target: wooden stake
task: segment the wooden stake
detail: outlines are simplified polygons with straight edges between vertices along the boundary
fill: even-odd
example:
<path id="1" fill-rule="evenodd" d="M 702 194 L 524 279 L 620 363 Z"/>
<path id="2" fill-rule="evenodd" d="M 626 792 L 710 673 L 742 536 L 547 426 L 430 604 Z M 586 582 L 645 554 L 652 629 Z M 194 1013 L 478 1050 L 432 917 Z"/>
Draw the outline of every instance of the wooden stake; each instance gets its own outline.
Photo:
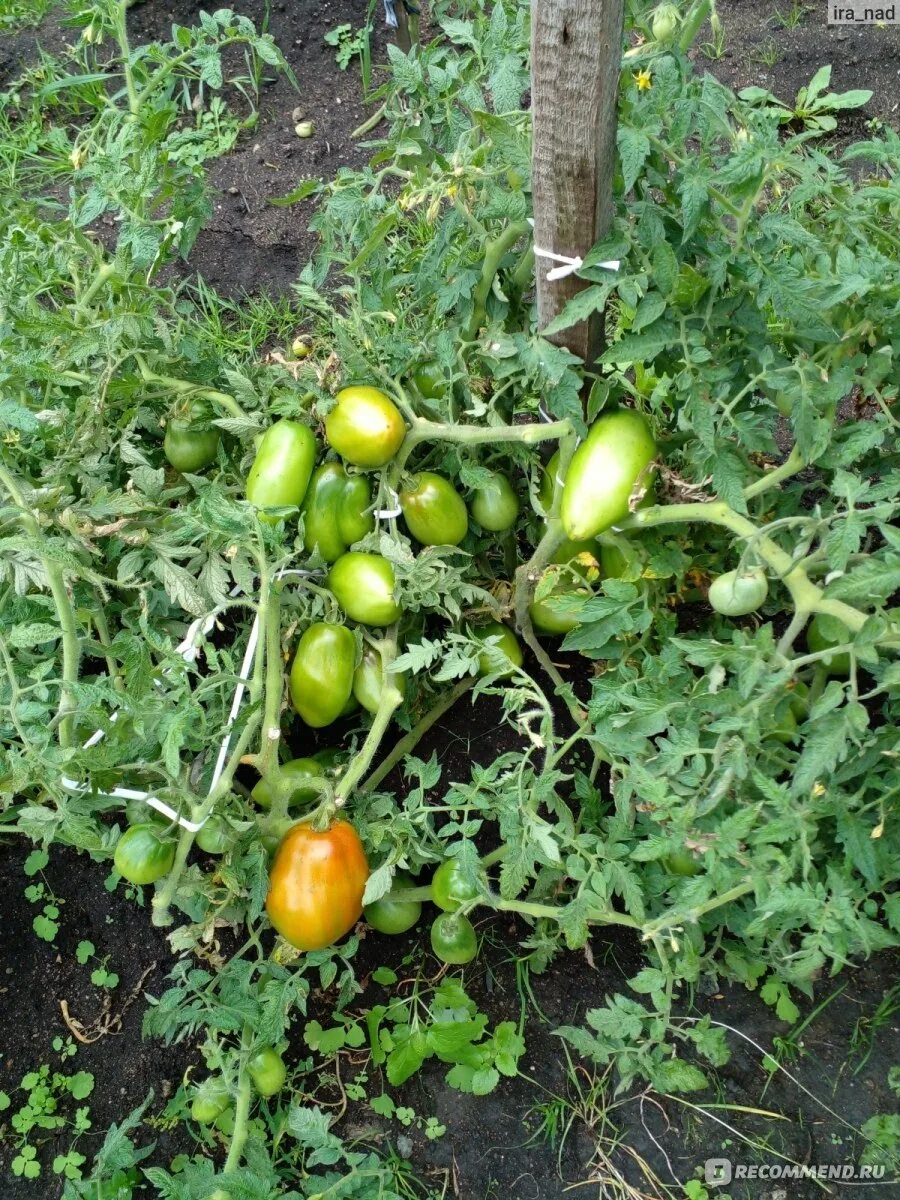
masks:
<path id="1" fill-rule="evenodd" d="M 532 0 L 532 30 L 533 192 L 536 248 L 571 257 L 582 256 L 608 232 L 612 217 L 612 187 L 616 150 L 616 110 L 621 59 L 624 0 Z M 538 256 L 536 262 L 538 317 L 542 329 L 564 308 L 567 301 L 588 285 L 573 275 L 549 283 L 545 276 L 555 263 Z M 590 366 L 597 358 L 603 345 L 603 316 L 599 314 L 554 336 L 551 340 L 572 350 Z"/>

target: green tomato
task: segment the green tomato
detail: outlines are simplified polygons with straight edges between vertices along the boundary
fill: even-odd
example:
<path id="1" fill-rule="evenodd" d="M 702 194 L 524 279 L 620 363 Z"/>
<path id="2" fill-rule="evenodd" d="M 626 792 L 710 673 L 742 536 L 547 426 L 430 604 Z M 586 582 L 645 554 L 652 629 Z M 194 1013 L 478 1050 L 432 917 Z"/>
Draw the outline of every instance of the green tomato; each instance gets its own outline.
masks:
<path id="1" fill-rule="evenodd" d="M 364 907 L 364 916 L 369 925 L 378 932 L 388 935 L 396 935 L 406 932 L 418 922 L 423 907 L 420 901 L 406 901 L 394 898 L 394 894 L 398 891 L 415 887 L 415 883 L 406 873 L 396 872 L 393 879 L 392 891 L 377 901 Z"/>
<path id="2" fill-rule="evenodd" d="M 220 439 L 220 435 L 217 429 L 204 429 L 195 427 L 188 421 L 172 418 L 167 423 L 164 441 L 164 453 L 171 466 L 181 473 L 195 473 L 216 461 Z"/>
<path id="3" fill-rule="evenodd" d="M 496 650 L 500 651 L 509 662 L 509 667 L 496 673 L 498 678 L 506 678 L 513 675 L 515 668 L 521 667 L 523 662 L 523 653 L 519 642 L 514 632 L 507 626 L 499 622 L 493 621 L 485 625 L 472 628 L 470 632 L 473 637 L 481 641 L 491 640 Z M 485 676 L 494 672 L 490 654 L 484 653 L 479 656 L 478 665 L 479 675 Z"/>
<path id="4" fill-rule="evenodd" d="M 669 3 L 665 3 L 658 6 L 652 16 L 651 30 L 654 40 L 665 45 L 672 41 L 680 23 L 680 12 L 676 5 Z"/>
<path id="5" fill-rule="evenodd" d="M 125 817 L 128 825 L 148 824 L 157 826 L 163 829 L 169 828 L 172 824 L 171 820 L 157 810 L 148 805 L 144 800 L 131 799 L 126 802 L 125 809 Z"/>
<path id="6" fill-rule="evenodd" d="M 235 832 L 231 825 L 223 818 L 213 815 L 208 818 L 196 835 L 195 842 L 199 849 L 210 855 L 223 855 L 231 849 L 235 841 Z"/>
<path id="7" fill-rule="evenodd" d="M 692 312 L 710 287 L 710 280 L 689 264 L 683 264 L 680 268 L 674 288 L 670 298 L 672 303 L 683 310 Z"/>
<path id="8" fill-rule="evenodd" d="M 137 885 L 146 885 L 154 883 L 169 873 L 175 859 L 175 846 L 170 842 L 162 840 L 158 826 L 147 823 L 130 826 L 119 838 L 114 853 L 114 865 L 119 874 L 130 883 Z"/>
<path id="9" fill-rule="evenodd" d="M 650 483 L 650 467 L 656 455 L 656 444 L 645 418 L 634 410 L 620 409 L 603 414 L 594 422 L 585 439 L 576 450 L 563 486 L 561 517 L 565 535 L 576 541 L 594 537 L 627 517 L 636 487 Z"/>
<path id="10" fill-rule="evenodd" d="M 789 702 L 777 715 L 777 725 L 768 732 L 768 736 L 784 744 L 789 744 L 797 739 L 798 731 L 798 724 Z"/>
<path id="11" fill-rule="evenodd" d="M 556 450 L 542 471 L 538 492 L 538 497 L 545 516 L 550 513 L 557 489 L 562 483 L 559 473 L 560 451 Z"/>
<path id="12" fill-rule="evenodd" d="M 441 400 L 445 398 L 449 389 L 447 378 L 439 364 L 435 362 L 427 362 L 416 367 L 413 372 L 412 379 L 420 395 L 427 400 Z"/>
<path id="13" fill-rule="evenodd" d="M 374 387 L 357 385 L 341 389 L 336 398 L 336 403 L 325 419 L 326 438 L 333 449 L 347 461 L 359 467 L 374 468 L 385 466 L 396 454 L 406 436 L 406 426 L 401 413 L 389 396 Z"/>
<path id="14" fill-rule="evenodd" d="M 332 563 L 375 528 L 375 518 L 370 510 L 372 502 L 370 482 L 363 475 L 349 475 L 341 463 L 329 462 L 319 466 L 313 473 L 304 501 L 302 510 L 304 523 L 304 547 L 309 552 L 317 551 L 326 562 Z"/>
<path id="15" fill-rule="evenodd" d="M 384 627 L 398 620 L 401 610 L 394 596 L 396 581 L 393 566 L 382 556 L 370 553 L 350 552 L 341 556 L 332 566 L 328 579 L 329 586 L 342 610 L 350 619 L 369 626 Z"/>
<path id="16" fill-rule="evenodd" d="M 450 482 L 434 472 L 420 472 L 399 494 L 399 502 L 407 526 L 412 536 L 423 545 L 458 545 L 466 535 L 468 528 L 468 517 L 464 501 Z"/>
<path id="17" fill-rule="evenodd" d="M 353 696 L 365 710 L 374 715 L 378 710 L 385 683 L 385 679 L 382 659 L 378 651 L 372 648 L 367 648 L 354 674 L 353 683 Z M 406 686 L 406 677 L 401 673 L 391 672 L 388 677 L 390 685 L 394 687 L 402 699 Z"/>
<path id="18" fill-rule="evenodd" d="M 514 525 L 520 510 L 519 500 L 508 478 L 500 473 L 494 472 L 487 483 L 475 490 L 471 503 L 472 516 L 483 529 L 490 532 L 503 532 Z"/>
<path id="19" fill-rule="evenodd" d="M 853 636 L 840 619 L 830 614 L 817 613 L 806 630 L 806 640 L 809 651 L 813 653 L 820 653 L 836 646 L 846 644 Z M 850 676 L 851 660 L 849 650 L 826 656 L 821 660 L 828 674 L 840 677 Z"/>
<path id="20" fill-rule="evenodd" d="M 480 888 L 469 883 L 461 873 L 458 861 L 454 859 L 448 859 L 436 869 L 431 882 L 432 899 L 436 906 L 447 912 L 455 912 L 460 906 L 476 899 L 482 894 Z"/>
<path id="21" fill-rule="evenodd" d="M 260 832 L 260 841 L 266 851 L 269 855 L 274 855 L 287 833 L 297 822 L 288 816 L 277 820 L 269 817 L 258 819 Z"/>
<path id="22" fill-rule="evenodd" d="M 249 502 L 258 508 L 263 509 L 300 505 L 307 490 L 317 453 L 316 441 L 310 428 L 297 421 L 282 419 L 270 427 L 262 436 L 247 480 L 246 495 Z M 266 520 L 275 520 L 273 516 L 265 516 Z"/>
<path id="23" fill-rule="evenodd" d="M 615 545 L 600 544 L 600 559 L 603 578 L 622 578 L 628 566 L 625 554 Z"/>
<path id="24" fill-rule="evenodd" d="M 292 786 L 288 801 L 288 808 L 296 808 L 313 802 L 320 794 L 316 789 L 305 786 L 310 779 L 323 778 L 326 768 L 316 757 L 302 757 L 285 762 L 278 767 L 277 775 L 290 781 Z M 261 808 L 268 811 L 271 807 L 274 797 L 271 783 L 262 777 L 254 787 L 251 793 L 251 799 Z"/>
<path id="25" fill-rule="evenodd" d="M 805 720 L 809 712 L 809 687 L 803 680 L 795 679 L 788 686 L 790 710 L 798 722 Z"/>
<path id="26" fill-rule="evenodd" d="M 287 1072 L 285 1064 L 281 1056 L 271 1047 L 266 1046 L 257 1052 L 248 1062 L 247 1069 L 251 1079 L 259 1095 L 266 1098 L 274 1096 L 282 1089 L 286 1080 Z"/>
<path id="27" fill-rule="evenodd" d="M 462 965 L 473 960 L 477 952 L 477 938 L 474 927 L 465 916 L 455 913 L 444 913 L 437 917 L 432 926 L 430 937 L 432 949 L 436 957 L 445 964 Z"/>
<path id="28" fill-rule="evenodd" d="M 559 636 L 569 633 L 581 624 L 581 604 L 574 608 L 559 606 L 556 602 L 569 598 L 577 598 L 580 602 L 589 599 L 592 593 L 589 588 L 580 586 L 570 578 L 566 578 L 559 566 L 547 568 L 538 589 L 541 598 L 533 600 L 529 607 L 529 613 L 535 630 L 544 635 Z M 593 570 L 586 563 L 576 564 L 574 569 L 578 574 L 587 575 Z M 543 595 L 543 586 L 548 577 L 555 578 L 557 582 Z"/>
<path id="29" fill-rule="evenodd" d="M 759 567 L 742 571 L 734 570 L 726 572 L 716 578 L 710 586 L 708 596 L 709 602 L 714 610 L 725 616 L 736 617 L 747 615 L 759 609 L 768 595 L 768 583 L 764 571 Z"/>
<path id="30" fill-rule="evenodd" d="M 665 868 L 670 874 L 685 877 L 692 877 L 698 875 L 702 868 L 692 853 L 683 847 L 670 852 L 662 861 Z"/>
<path id="31" fill-rule="evenodd" d="M 197 1123 L 207 1125 L 212 1123 L 229 1107 L 230 1097 L 228 1089 L 222 1077 L 210 1077 L 198 1086 L 191 1104 L 191 1116 Z"/>
<path id="32" fill-rule="evenodd" d="M 351 630 L 346 626 L 317 621 L 305 631 L 298 644 L 291 670 L 289 684 L 292 704 L 304 722 L 313 728 L 322 728 L 332 723 L 340 717 L 350 698 L 356 657 L 356 640 Z"/>

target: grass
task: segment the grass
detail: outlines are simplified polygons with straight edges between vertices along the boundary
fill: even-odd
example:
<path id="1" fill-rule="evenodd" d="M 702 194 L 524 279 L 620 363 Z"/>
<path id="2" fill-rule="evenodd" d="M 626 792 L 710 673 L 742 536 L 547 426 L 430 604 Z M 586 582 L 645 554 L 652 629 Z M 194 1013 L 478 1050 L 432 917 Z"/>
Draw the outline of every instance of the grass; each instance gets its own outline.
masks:
<path id="1" fill-rule="evenodd" d="M 765 42 L 760 44 L 751 56 L 751 60 L 759 63 L 768 67 L 774 66 L 779 60 L 781 56 L 781 52 L 775 40 L 770 38 Z"/>
<path id="2" fill-rule="evenodd" d="M 34 27 L 38 25 L 54 5 L 55 0 L 0 0 L 0 30 Z"/>
<path id="3" fill-rule="evenodd" d="M 794 29 L 802 23 L 805 17 L 810 10 L 808 5 L 792 0 L 791 7 L 785 10 L 776 9 L 773 15 L 773 20 L 782 27 L 790 30 Z"/>

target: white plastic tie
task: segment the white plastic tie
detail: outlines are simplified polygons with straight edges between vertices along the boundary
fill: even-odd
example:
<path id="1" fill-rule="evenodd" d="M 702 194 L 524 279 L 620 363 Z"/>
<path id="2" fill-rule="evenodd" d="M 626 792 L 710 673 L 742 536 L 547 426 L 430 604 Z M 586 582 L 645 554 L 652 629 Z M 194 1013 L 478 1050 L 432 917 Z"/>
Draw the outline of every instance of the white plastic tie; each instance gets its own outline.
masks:
<path id="1" fill-rule="evenodd" d="M 394 489 L 389 489 L 389 498 L 393 506 L 392 508 L 388 509 L 375 510 L 374 514 L 376 518 L 384 520 L 393 519 L 402 515 L 402 510 L 399 504 L 399 497 L 397 493 Z"/>

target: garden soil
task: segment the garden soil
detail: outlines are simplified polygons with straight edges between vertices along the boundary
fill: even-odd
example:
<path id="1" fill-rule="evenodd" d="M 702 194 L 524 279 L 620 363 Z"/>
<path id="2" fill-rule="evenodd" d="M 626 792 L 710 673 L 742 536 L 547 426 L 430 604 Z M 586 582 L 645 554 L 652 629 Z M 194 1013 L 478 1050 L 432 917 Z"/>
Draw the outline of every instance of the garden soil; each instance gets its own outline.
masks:
<path id="1" fill-rule="evenodd" d="M 491 1096 L 474 1098 L 449 1089 L 441 1064 L 429 1064 L 393 1096 L 416 1115 L 405 1125 L 377 1117 L 365 1102 L 351 1102 L 335 1132 L 395 1150 L 441 1195 L 469 1200 L 551 1200 L 661 1195 L 653 1176 L 668 1186 L 690 1178 L 709 1157 L 752 1163 L 856 1163 L 863 1145 L 858 1129 L 868 1118 L 897 1108 L 886 1082 L 898 1045 L 897 955 L 886 953 L 820 983 L 814 1000 L 819 1010 L 797 1034 L 754 994 L 739 987 L 682 998 L 682 1013 L 707 1014 L 728 1026 L 732 1058 L 716 1072 L 715 1091 L 678 1100 L 597 1086 L 603 1069 L 567 1057 L 556 1027 L 583 1023 L 585 1013 L 619 990 L 641 965 L 641 948 L 623 931 L 597 933 L 586 951 L 562 956 L 543 975 L 517 975 L 514 955 L 527 929 L 507 917 L 483 921 L 484 953 L 464 972 L 467 989 L 493 1024 L 521 1020 L 527 1046 L 518 1078 L 505 1079 Z M 10 1173 L 17 1138 L 9 1118 L 23 1102 L 20 1077 L 44 1064 L 66 1073 L 90 1071 L 96 1084 L 87 1100 L 92 1126 L 76 1143 L 90 1159 L 107 1128 L 152 1094 L 148 1113 L 156 1117 L 198 1055 L 190 1043 L 172 1047 L 140 1040 L 145 997 L 160 994 L 174 962 L 165 934 L 151 926 L 148 908 L 105 886 L 109 867 L 55 846 L 45 871 L 31 879 L 23 873 L 27 850 L 10 842 L 0 848 L 0 1088 L 13 1102 L 0 1116 L 0 1195 L 6 1200 L 56 1200 L 62 1188 L 49 1163 L 72 1144 L 72 1132 L 47 1136 L 41 1147 L 42 1177 L 28 1182 Z M 189 266 L 224 296 L 239 297 L 250 289 L 285 293 L 311 252 L 310 203 L 275 208 L 269 203 L 307 177 L 331 178 L 339 168 L 364 163 L 367 151 L 349 136 L 371 111 L 361 100 L 358 65 L 341 72 L 322 34 L 344 22 L 358 28 L 368 7 L 364 0 L 297 0 L 271 4 L 269 27 L 297 74 L 299 93 L 283 79 L 264 84 L 259 126 L 210 171 L 215 215 L 195 247 Z M 824 0 L 816 0 L 794 30 L 778 25 L 776 11 L 788 12 L 790 1 L 719 0 L 726 37 L 721 57 L 696 61 L 733 87 L 762 86 L 789 100 L 823 63 L 833 63 L 832 89 L 870 88 L 874 96 L 863 110 L 842 115 L 836 136 L 842 142 L 865 134 L 866 121 L 898 122 L 900 28 L 828 28 Z M 476 721 L 465 699 L 419 747 L 422 758 L 438 755 L 445 785 L 518 744 L 519 737 L 484 700 Z M 731 1184 L 733 1200 L 816 1200 L 830 1194 L 885 1200 L 892 1186 L 848 1187 L 802 1182 Z M 361 1011 L 385 997 L 370 975 L 380 964 L 400 968 L 423 934 L 364 939 L 355 964 L 367 988 L 354 1004 Z M 190 24 L 202 6 L 192 0 L 146 0 L 129 14 L 134 43 L 165 34 L 172 23 Z M 34 33 L 6 37 L 0 49 L 0 81 L 34 52 Z M 193 1148 L 184 1125 L 170 1131 L 156 1121 L 154 1162 Z M 53 943 L 38 939 L 31 924 L 51 895 L 61 910 Z M 318 1069 L 310 1082 L 320 1100 L 340 1099 L 340 1084 Z M 49 51 L 74 36 L 50 19 L 36 36 Z M 91 983 L 90 974 L 101 962 L 121 977 L 112 992 Z M 297 106 L 315 125 L 315 137 L 301 141 L 293 131 Z M 236 1 L 233 6 L 262 23 L 265 4 Z M 331 997 L 317 994 L 310 1014 L 327 1019 Z M 447 1128 L 442 1137 L 428 1139 L 423 1124 L 431 1116 Z M 94 943 L 96 959 L 81 965 L 76 952 L 84 940 Z M 27 899 L 24 889 L 42 881 L 48 894 L 39 904 Z M 764 1070 L 763 1053 L 774 1054 L 791 1075 Z M 78 1046 L 75 1056 L 63 1060 L 52 1043 L 58 1038 Z M 293 1057 L 306 1057 L 299 1019 L 293 1030 Z M 334 1063 L 344 1081 L 366 1064 Z M 368 1070 L 368 1097 L 383 1089 L 377 1071 Z M 384 55 L 384 32 L 377 29 L 375 59 Z"/>

